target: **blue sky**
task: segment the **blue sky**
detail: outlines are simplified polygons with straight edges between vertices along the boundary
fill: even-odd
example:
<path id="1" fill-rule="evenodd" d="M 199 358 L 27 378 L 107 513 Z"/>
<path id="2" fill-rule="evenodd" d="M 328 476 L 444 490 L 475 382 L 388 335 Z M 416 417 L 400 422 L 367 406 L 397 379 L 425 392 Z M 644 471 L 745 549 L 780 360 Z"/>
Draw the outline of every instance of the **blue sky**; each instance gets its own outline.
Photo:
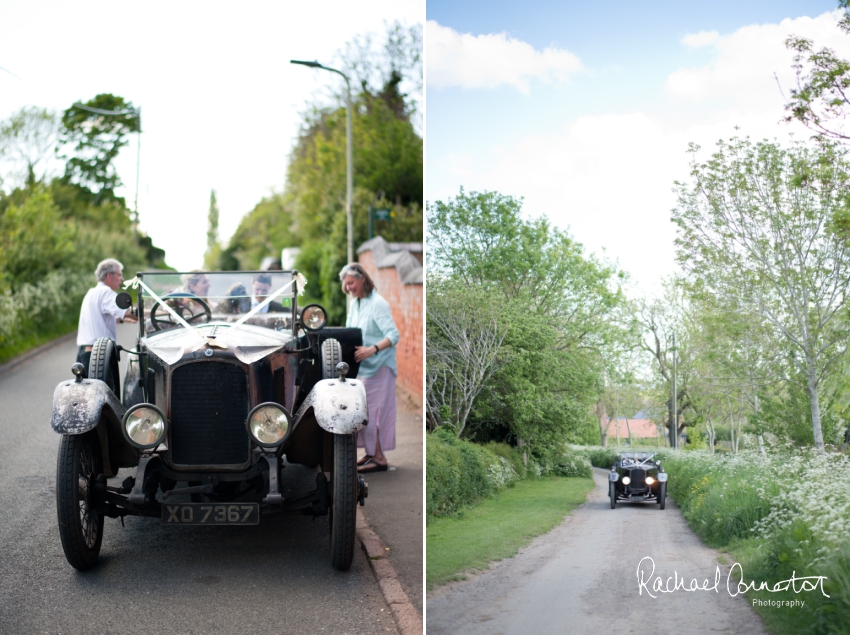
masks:
<path id="1" fill-rule="evenodd" d="M 430 0 L 426 10 L 426 200 L 446 200 L 463 186 L 468 190 L 494 190 L 525 198 L 525 211 L 533 217 L 544 213 L 556 225 L 567 228 L 591 251 L 619 261 L 643 290 L 650 290 L 673 269 L 673 228 L 669 220 L 674 180 L 687 179 L 687 142 L 699 142 L 705 159 L 716 140 L 739 134 L 785 140 L 796 127 L 778 123 L 784 102 L 779 84 L 786 90 L 792 85 L 791 56 L 782 43 L 789 34 L 805 35 L 850 57 L 850 39 L 835 26 L 835 1 L 714 2 L 710 3 L 656 2 L 453 2 Z M 795 135 L 809 135 L 797 127 Z"/>

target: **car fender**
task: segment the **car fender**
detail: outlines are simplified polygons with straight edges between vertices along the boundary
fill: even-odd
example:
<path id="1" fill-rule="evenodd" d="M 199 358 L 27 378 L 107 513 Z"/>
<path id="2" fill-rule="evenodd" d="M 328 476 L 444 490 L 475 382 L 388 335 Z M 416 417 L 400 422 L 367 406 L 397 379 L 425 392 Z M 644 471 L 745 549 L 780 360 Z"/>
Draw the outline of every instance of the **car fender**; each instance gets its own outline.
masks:
<path id="1" fill-rule="evenodd" d="M 319 426 L 332 434 L 351 434 L 359 431 L 366 427 L 368 420 L 368 414 L 365 389 L 361 381 L 352 378 L 341 381 L 337 378 L 318 381 L 305 399 L 294 418 L 294 428 L 312 411 Z"/>
<path id="2" fill-rule="evenodd" d="M 59 383 L 54 392 L 51 426 L 55 432 L 62 434 L 77 435 L 85 433 L 97 427 L 104 414 L 112 415 L 116 421 L 121 422 L 126 409 L 102 380 L 86 379 L 79 381 L 72 379 Z"/>

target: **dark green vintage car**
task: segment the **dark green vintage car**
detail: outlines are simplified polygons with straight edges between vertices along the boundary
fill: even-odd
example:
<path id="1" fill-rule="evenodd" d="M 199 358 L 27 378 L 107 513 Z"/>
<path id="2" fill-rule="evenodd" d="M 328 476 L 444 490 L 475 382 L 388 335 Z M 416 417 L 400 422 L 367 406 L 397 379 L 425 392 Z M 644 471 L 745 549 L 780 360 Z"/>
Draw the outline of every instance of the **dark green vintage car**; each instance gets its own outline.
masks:
<path id="1" fill-rule="evenodd" d="M 643 502 L 658 503 L 661 509 L 665 509 L 667 482 L 667 475 L 654 453 L 638 452 L 622 452 L 618 454 L 618 459 L 609 472 L 609 494 L 611 509 L 616 508 L 617 502 Z"/>

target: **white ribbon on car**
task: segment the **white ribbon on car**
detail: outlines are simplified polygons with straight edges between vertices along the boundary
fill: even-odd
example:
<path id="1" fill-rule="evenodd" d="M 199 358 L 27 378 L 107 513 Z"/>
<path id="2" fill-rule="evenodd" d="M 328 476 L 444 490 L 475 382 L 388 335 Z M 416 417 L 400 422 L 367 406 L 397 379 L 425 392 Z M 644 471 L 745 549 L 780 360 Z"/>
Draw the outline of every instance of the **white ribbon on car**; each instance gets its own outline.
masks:
<path id="1" fill-rule="evenodd" d="M 187 322 L 151 289 L 143 280 L 137 276 L 132 279 L 124 282 L 124 288 L 141 288 L 146 292 L 157 302 L 181 325 L 195 334 L 201 339 L 203 344 L 213 347 L 227 349 L 227 344 L 223 339 L 215 336 L 205 336 L 198 329 Z M 278 297 L 291 286 L 296 283 L 296 290 L 298 295 L 303 295 L 307 280 L 301 273 L 297 273 L 290 282 L 282 286 L 273 294 L 269 296 L 238 321 L 230 327 L 230 332 L 242 325 L 247 320 L 252 317 L 260 310 Z"/>

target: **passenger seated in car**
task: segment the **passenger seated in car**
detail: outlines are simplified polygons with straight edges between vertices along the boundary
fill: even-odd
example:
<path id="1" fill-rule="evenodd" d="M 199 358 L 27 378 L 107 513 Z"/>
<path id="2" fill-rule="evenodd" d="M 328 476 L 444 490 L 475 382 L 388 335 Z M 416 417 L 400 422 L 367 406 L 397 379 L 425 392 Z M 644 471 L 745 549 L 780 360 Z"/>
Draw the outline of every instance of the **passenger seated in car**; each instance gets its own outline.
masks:
<path id="1" fill-rule="evenodd" d="M 241 283 L 236 282 L 228 289 L 228 297 L 217 304 L 213 312 L 227 314 L 234 314 L 245 313 L 249 311 L 251 307 L 251 302 L 245 286 Z"/>

